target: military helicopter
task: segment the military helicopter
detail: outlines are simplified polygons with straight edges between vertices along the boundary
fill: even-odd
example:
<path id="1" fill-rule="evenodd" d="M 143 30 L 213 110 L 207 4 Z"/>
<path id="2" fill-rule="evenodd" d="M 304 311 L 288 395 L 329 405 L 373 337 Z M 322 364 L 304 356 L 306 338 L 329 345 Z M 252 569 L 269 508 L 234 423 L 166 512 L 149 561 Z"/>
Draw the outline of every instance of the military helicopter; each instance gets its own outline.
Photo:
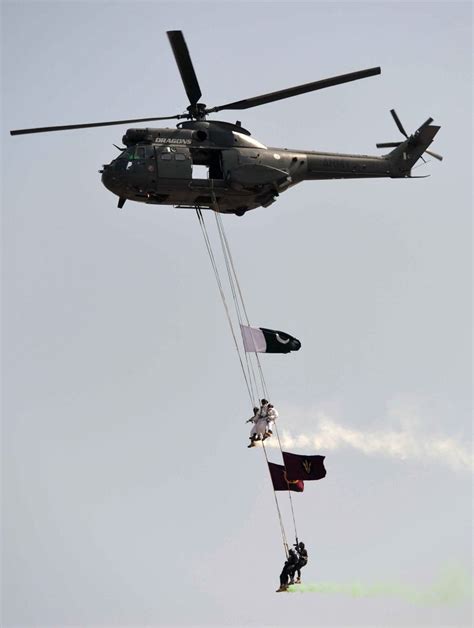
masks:
<path id="1" fill-rule="evenodd" d="M 209 108 L 199 100 L 202 94 L 182 31 L 168 31 L 167 33 L 189 102 L 187 112 L 171 116 L 124 120 L 13 130 L 10 135 L 15 135 L 127 124 L 162 120 L 185 119 L 175 128 L 129 128 L 122 139 L 124 147 L 117 147 L 121 153 L 100 171 L 104 186 L 119 197 L 118 207 L 122 208 L 126 200 L 188 208 L 207 208 L 240 216 L 253 208 L 270 206 L 283 191 L 305 180 L 356 178 L 411 178 L 411 169 L 425 152 L 441 161 L 441 156 L 427 150 L 440 127 L 432 125 L 433 119 L 429 118 L 409 137 L 395 111 L 391 110 L 392 116 L 405 141 L 376 144 L 380 148 L 394 148 L 384 156 L 372 156 L 270 148 L 255 140 L 239 121 L 234 124 L 218 120 L 206 121 L 207 115 L 224 110 L 243 110 L 313 91 L 381 74 L 380 66 L 353 72 Z M 208 170 L 207 178 L 193 178 L 193 166 L 205 166 Z"/>

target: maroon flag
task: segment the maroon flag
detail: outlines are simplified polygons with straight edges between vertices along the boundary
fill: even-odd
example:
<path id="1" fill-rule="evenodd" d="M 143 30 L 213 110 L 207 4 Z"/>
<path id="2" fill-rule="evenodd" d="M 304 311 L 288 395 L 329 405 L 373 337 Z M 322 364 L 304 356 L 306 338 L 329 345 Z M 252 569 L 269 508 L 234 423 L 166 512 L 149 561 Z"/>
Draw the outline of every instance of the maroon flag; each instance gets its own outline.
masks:
<path id="1" fill-rule="evenodd" d="M 307 456 L 283 452 L 282 452 L 287 475 L 288 481 L 299 479 L 306 480 L 318 480 L 324 478 L 326 475 L 326 470 L 324 466 L 324 462 L 325 456 L 317 455 Z"/>
<path id="2" fill-rule="evenodd" d="M 304 488 L 304 482 L 301 480 L 288 480 L 286 476 L 285 466 L 268 462 L 268 464 L 273 485 L 275 491 L 285 490 L 289 490 L 297 492 L 303 492 Z"/>

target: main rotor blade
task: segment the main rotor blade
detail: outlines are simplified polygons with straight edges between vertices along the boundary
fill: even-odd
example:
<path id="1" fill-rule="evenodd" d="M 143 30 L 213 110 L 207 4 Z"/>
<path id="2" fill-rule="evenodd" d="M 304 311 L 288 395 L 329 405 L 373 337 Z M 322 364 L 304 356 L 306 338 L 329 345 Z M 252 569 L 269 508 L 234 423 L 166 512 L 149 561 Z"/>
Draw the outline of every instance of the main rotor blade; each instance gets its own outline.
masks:
<path id="1" fill-rule="evenodd" d="M 190 56 L 182 31 L 168 31 L 167 33 L 184 86 L 187 95 L 191 105 L 195 105 L 200 99 L 202 94 L 193 66 Z"/>
<path id="2" fill-rule="evenodd" d="M 382 148 L 397 147 L 403 142 L 386 142 L 384 143 L 377 143 L 376 146 L 378 148 Z"/>
<path id="3" fill-rule="evenodd" d="M 380 74 L 381 70 L 380 67 L 376 67 L 368 69 L 337 76 L 309 83 L 304 84 L 278 91 L 226 104 L 208 109 L 207 113 L 215 112 L 226 109 L 241 110 L 284 99 L 309 92 L 352 81 Z"/>
<path id="4" fill-rule="evenodd" d="M 391 109 L 390 112 L 398 128 L 403 135 L 408 139 L 408 135 L 403 126 L 394 109 Z"/>
<path id="5" fill-rule="evenodd" d="M 37 133 L 88 128 L 109 126 L 116 125 L 121 125 L 133 123 L 153 121 L 177 119 L 187 116 L 178 114 L 178 115 L 166 117 L 159 117 L 135 119 L 89 123 L 80 124 L 33 128 L 14 130 L 9 131 L 11 135 L 16 135 Z"/>

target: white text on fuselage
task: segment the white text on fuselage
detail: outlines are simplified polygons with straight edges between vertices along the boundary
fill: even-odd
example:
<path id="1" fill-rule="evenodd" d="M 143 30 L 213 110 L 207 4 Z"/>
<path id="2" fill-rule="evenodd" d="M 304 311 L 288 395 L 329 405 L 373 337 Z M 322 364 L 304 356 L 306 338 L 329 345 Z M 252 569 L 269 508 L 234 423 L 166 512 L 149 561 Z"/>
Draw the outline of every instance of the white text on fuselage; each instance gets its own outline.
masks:
<path id="1" fill-rule="evenodd" d="M 159 144 L 171 144 L 188 145 L 192 143 L 192 139 L 178 138 L 163 138 L 160 137 L 156 138 L 155 142 Z"/>

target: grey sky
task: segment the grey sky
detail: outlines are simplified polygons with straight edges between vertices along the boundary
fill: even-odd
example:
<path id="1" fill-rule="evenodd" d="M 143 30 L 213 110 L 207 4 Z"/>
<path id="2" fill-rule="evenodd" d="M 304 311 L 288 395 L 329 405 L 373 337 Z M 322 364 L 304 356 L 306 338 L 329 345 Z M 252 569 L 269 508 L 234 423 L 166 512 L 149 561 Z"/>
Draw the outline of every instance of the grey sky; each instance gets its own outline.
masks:
<path id="1" fill-rule="evenodd" d="M 252 323 L 288 331 L 303 341 L 300 353 L 261 357 L 271 397 L 280 410 L 280 429 L 295 435 L 318 433 L 322 415 L 339 428 L 369 438 L 406 433 L 418 453 L 429 442 L 453 442 L 460 457 L 471 452 L 471 275 L 472 5 L 467 2 L 348 3 L 296 2 L 2 2 L 3 151 L 3 626 L 469 626 L 473 622 L 470 602 L 423 605 L 395 596 L 355 598 L 343 593 L 275 596 L 284 553 L 263 452 L 246 448 L 251 409 L 195 215 L 188 211 L 130 203 L 118 211 L 115 198 L 101 184 L 97 170 L 113 158 L 126 126 L 12 138 L 9 129 L 172 114 L 185 108 L 186 97 L 165 32 L 183 29 L 206 102 L 210 106 L 380 64 L 381 76 L 241 112 L 238 117 L 255 138 L 269 146 L 377 154 L 375 143 L 400 138 L 388 111 L 394 106 L 409 132 L 431 115 L 442 127 L 432 148 L 446 159 L 420 167 L 414 174 L 431 174 L 430 179 L 306 182 L 283 194 L 273 206 L 224 220 Z M 449 567 L 470 571 L 472 469 L 432 455 L 391 456 L 387 447 L 365 451 L 346 440 L 324 451 L 328 476 L 294 497 L 299 533 L 311 551 L 305 582 L 361 583 L 400 582 L 417 590 L 427 589 Z M 292 530 L 287 500 L 281 499 L 288 535 Z"/>

